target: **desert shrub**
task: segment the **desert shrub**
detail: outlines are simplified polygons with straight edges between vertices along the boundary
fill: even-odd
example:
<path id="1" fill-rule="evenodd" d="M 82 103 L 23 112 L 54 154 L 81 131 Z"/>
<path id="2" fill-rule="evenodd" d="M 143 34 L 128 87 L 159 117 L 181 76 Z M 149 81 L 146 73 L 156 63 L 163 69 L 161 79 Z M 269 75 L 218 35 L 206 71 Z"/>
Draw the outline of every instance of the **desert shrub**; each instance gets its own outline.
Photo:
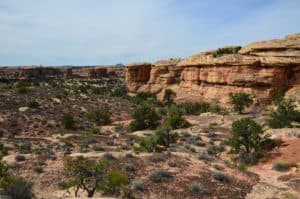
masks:
<path id="1" fill-rule="evenodd" d="M 282 90 L 279 90 L 275 91 L 272 95 L 272 99 L 275 105 L 279 105 L 284 99 L 284 92 Z"/>
<path id="2" fill-rule="evenodd" d="M 113 97 L 122 97 L 127 96 L 127 90 L 125 86 L 121 86 L 121 87 L 114 89 L 111 94 Z"/>
<path id="3" fill-rule="evenodd" d="M 132 103 L 140 105 L 145 104 L 156 104 L 157 102 L 156 96 L 154 94 L 142 92 L 137 93 L 135 96 L 129 98 Z"/>
<path id="4" fill-rule="evenodd" d="M 145 189 L 144 183 L 142 181 L 136 180 L 134 181 L 133 181 L 131 185 L 131 189 L 134 191 L 144 191 Z"/>
<path id="5" fill-rule="evenodd" d="M 79 157 L 75 159 L 67 159 L 64 166 L 65 174 L 68 180 L 63 181 L 59 184 L 60 188 L 67 190 L 71 188 L 75 188 L 75 198 L 77 196 L 79 189 L 83 189 L 87 193 L 88 197 L 93 197 L 94 193 L 99 189 L 103 189 L 103 183 L 107 182 L 106 181 L 107 171 L 108 162 L 104 160 L 98 161 L 89 160 L 83 157 Z"/>
<path id="6" fill-rule="evenodd" d="M 3 192 L 4 195 L 11 199 L 29 199 L 34 198 L 33 189 L 33 184 L 29 182 L 28 183 L 25 179 L 18 177 L 10 177 L 8 184 L 4 187 Z"/>
<path id="7" fill-rule="evenodd" d="M 214 166 L 213 164 L 213 168 L 217 170 L 220 170 L 221 171 L 225 169 L 223 166 L 215 164 Z"/>
<path id="8" fill-rule="evenodd" d="M 178 134 L 171 131 L 171 127 L 164 125 L 160 126 L 159 126 L 156 131 L 157 143 L 158 144 L 164 146 L 169 147 L 170 144 L 175 143 L 177 142 L 178 138 Z"/>
<path id="9" fill-rule="evenodd" d="M 30 108 L 35 109 L 39 108 L 39 103 L 37 101 L 33 100 L 32 100 L 28 102 L 26 106 Z"/>
<path id="10" fill-rule="evenodd" d="M 98 108 L 92 110 L 87 113 L 86 115 L 88 119 L 89 120 L 96 123 L 103 125 L 107 125 L 111 123 L 111 120 L 109 111 L 108 107 L 105 107 L 101 110 Z"/>
<path id="11" fill-rule="evenodd" d="M 18 86 L 16 90 L 17 94 L 25 94 L 29 92 L 29 89 L 27 87 L 23 86 L 19 87 Z"/>
<path id="12" fill-rule="evenodd" d="M 198 115 L 202 113 L 209 112 L 210 110 L 210 104 L 208 103 L 202 102 L 204 103 L 187 103 L 180 105 L 180 107 L 182 110 L 184 114 L 191 115 Z"/>
<path id="13" fill-rule="evenodd" d="M 158 126 L 160 118 L 156 111 L 148 106 L 146 105 L 142 105 L 135 110 L 132 116 L 134 120 L 134 121 L 131 122 L 129 126 L 129 131 L 132 132 L 140 130 L 149 129 L 147 128 L 154 129 Z"/>
<path id="14" fill-rule="evenodd" d="M 74 122 L 75 124 L 73 117 L 70 113 L 64 113 L 61 119 L 61 123 L 64 128 L 67 129 L 72 129 L 74 126 Z"/>
<path id="15" fill-rule="evenodd" d="M 238 53 L 238 51 L 242 48 L 240 47 L 230 47 L 228 48 L 219 48 L 213 53 L 213 57 L 218 58 L 216 57 L 221 57 L 227 54 L 234 54 Z"/>
<path id="16" fill-rule="evenodd" d="M 197 182 L 192 182 L 189 187 L 189 189 L 194 195 L 199 196 L 200 196 L 207 193 L 207 191 L 203 186 L 203 185 Z"/>
<path id="17" fill-rule="evenodd" d="M 8 155 L 8 148 L 2 143 L 0 143 L 0 161 L 1 159 L 1 158 L 7 155 Z"/>
<path id="18" fill-rule="evenodd" d="M 100 130 L 97 128 L 90 128 L 92 129 L 88 130 L 87 134 L 90 135 L 99 135 L 100 134 Z"/>
<path id="19" fill-rule="evenodd" d="M 8 166 L 6 162 L 4 161 L 2 161 L 2 157 L 0 157 L 0 187 L 1 189 L 3 179 L 6 175 L 7 177 Z"/>
<path id="20" fill-rule="evenodd" d="M 198 158 L 200 160 L 206 161 L 207 162 L 212 161 L 212 159 L 207 153 L 203 153 L 199 155 Z"/>
<path id="21" fill-rule="evenodd" d="M 152 152 L 156 151 L 157 147 L 157 138 L 154 134 L 153 136 L 142 137 L 139 141 L 140 149 L 142 151 Z"/>
<path id="22" fill-rule="evenodd" d="M 232 123 L 232 133 L 231 137 L 228 142 L 231 147 L 232 147 L 231 151 L 234 153 L 239 154 L 242 156 L 249 156 L 253 157 L 257 156 L 254 154 L 258 154 L 261 153 L 262 148 L 262 144 L 265 139 L 263 135 L 263 129 L 261 125 L 260 125 L 250 118 L 243 118 Z"/>
<path id="23" fill-rule="evenodd" d="M 223 145 L 219 145 L 217 146 L 212 146 L 207 149 L 207 153 L 210 155 L 217 156 L 221 154 L 221 151 L 222 153 L 225 149 Z"/>
<path id="24" fill-rule="evenodd" d="M 107 152 L 103 154 L 103 157 L 104 159 L 109 161 L 112 160 L 116 159 L 111 153 Z"/>
<path id="25" fill-rule="evenodd" d="M 27 158 L 23 155 L 16 155 L 15 158 L 15 160 L 19 162 L 27 160 L 25 159 Z"/>
<path id="26" fill-rule="evenodd" d="M 136 167 L 132 164 L 131 163 L 127 163 L 123 165 L 122 169 L 127 173 L 132 173 L 136 171 Z"/>
<path id="27" fill-rule="evenodd" d="M 242 112 L 245 108 L 250 106 L 253 102 L 252 98 L 251 98 L 250 94 L 242 92 L 238 92 L 240 93 L 234 93 L 236 94 L 230 93 L 229 96 L 231 100 L 232 105 L 233 103 L 233 109 L 240 114 L 242 113 Z"/>
<path id="28" fill-rule="evenodd" d="M 229 183 L 230 182 L 230 178 L 225 175 L 225 174 L 218 172 L 213 172 L 212 175 L 213 179 L 217 180 L 223 183 Z"/>
<path id="29" fill-rule="evenodd" d="M 129 180 L 126 174 L 122 172 L 117 171 L 113 171 L 108 173 L 105 182 L 104 190 L 106 193 L 117 194 L 115 193 L 120 193 L 121 189 L 122 188 L 127 185 L 129 184 Z"/>
<path id="30" fill-rule="evenodd" d="M 173 104 L 174 102 L 174 98 L 176 97 L 176 93 L 170 89 L 166 89 L 164 92 L 163 102 L 167 105 Z"/>
<path id="31" fill-rule="evenodd" d="M 103 95 L 107 93 L 108 91 L 109 90 L 105 87 L 96 87 L 92 89 L 92 93 L 98 95 Z"/>
<path id="32" fill-rule="evenodd" d="M 18 146 L 18 150 L 21 152 L 19 153 L 27 154 L 32 152 L 32 146 L 30 142 L 24 142 L 26 143 L 22 143 Z"/>
<path id="33" fill-rule="evenodd" d="M 87 94 L 88 92 L 88 87 L 83 85 L 79 85 L 77 88 L 77 92 L 78 91 L 82 93 Z"/>
<path id="34" fill-rule="evenodd" d="M 164 121 L 164 125 L 167 126 L 171 127 L 173 129 L 186 128 L 190 126 L 190 123 L 182 117 L 183 113 L 182 112 L 176 105 L 173 105 L 168 108 L 167 117 L 168 118 Z"/>
<path id="35" fill-rule="evenodd" d="M 40 173 L 39 174 L 43 172 L 43 167 L 39 165 L 35 166 L 34 165 L 33 169 L 36 173 Z"/>
<path id="36" fill-rule="evenodd" d="M 282 172 L 288 171 L 290 168 L 290 167 L 294 166 L 291 164 L 282 162 L 278 162 L 274 164 L 272 168 L 274 170 Z"/>
<path id="37" fill-rule="evenodd" d="M 267 120 L 267 124 L 272 128 L 277 128 L 292 127 L 291 123 L 294 121 L 300 122 L 300 112 L 295 109 L 296 107 L 293 101 L 289 100 L 283 100 L 280 102 L 278 102 L 277 107 L 277 109 L 271 112 L 270 117 L 271 118 Z"/>
<path id="38" fill-rule="evenodd" d="M 155 154 L 151 156 L 150 155 L 149 160 L 154 163 L 162 162 L 166 161 L 166 158 L 164 156 L 156 154 Z"/>
<path id="39" fill-rule="evenodd" d="M 159 170 L 157 171 L 156 171 L 150 175 L 149 179 L 153 182 L 156 183 L 166 182 L 172 178 L 173 177 L 172 173 L 166 170 Z"/>
<path id="40" fill-rule="evenodd" d="M 168 164 L 168 166 L 173 167 L 178 167 L 178 163 L 175 161 L 169 161 Z"/>

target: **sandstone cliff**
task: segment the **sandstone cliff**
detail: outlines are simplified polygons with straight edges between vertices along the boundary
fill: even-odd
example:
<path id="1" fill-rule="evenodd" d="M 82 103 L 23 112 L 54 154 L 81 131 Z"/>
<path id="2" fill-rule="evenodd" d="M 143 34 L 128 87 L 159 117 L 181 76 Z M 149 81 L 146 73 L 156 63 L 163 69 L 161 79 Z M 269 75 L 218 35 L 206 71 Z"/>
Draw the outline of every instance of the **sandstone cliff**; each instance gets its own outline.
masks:
<path id="1" fill-rule="evenodd" d="M 229 102 L 228 94 L 243 91 L 251 94 L 257 104 L 265 102 L 269 100 L 273 92 L 280 89 L 286 91 L 294 98 L 299 101 L 300 69 L 300 34 L 294 34 L 281 39 L 252 43 L 243 47 L 238 47 L 232 46 L 220 48 L 215 51 L 202 52 L 182 60 L 178 59 L 173 59 L 164 61 L 160 61 L 152 64 L 148 63 L 138 63 L 126 65 L 126 84 L 129 92 L 150 92 L 156 94 L 161 100 L 165 89 L 172 89 L 177 93 L 176 100 L 178 103 L 187 102 L 197 102 L 204 101 L 218 103 L 223 106 L 227 106 Z"/>

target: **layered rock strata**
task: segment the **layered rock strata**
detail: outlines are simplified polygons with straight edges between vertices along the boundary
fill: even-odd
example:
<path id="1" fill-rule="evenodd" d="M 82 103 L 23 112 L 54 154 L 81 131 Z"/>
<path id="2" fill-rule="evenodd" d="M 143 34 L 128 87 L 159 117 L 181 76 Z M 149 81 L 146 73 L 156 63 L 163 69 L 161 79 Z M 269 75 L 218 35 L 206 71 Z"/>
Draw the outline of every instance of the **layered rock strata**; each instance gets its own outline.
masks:
<path id="1" fill-rule="evenodd" d="M 225 106 L 229 105 L 229 93 L 244 92 L 250 93 L 257 104 L 263 103 L 269 101 L 273 93 L 279 90 L 288 91 L 292 88 L 292 91 L 286 93 L 298 93 L 300 82 L 300 34 L 294 34 L 281 39 L 252 43 L 241 48 L 232 46 L 220 48 L 214 51 L 203 52 L 192 56 L 182 60 L 178 59 L 174 59 L 156 62 L 152 64 L 147 63 L 133 64 L 126 65 L 126 84 L 129 91 L 133 93 L 140 92 L 150 92 L 156 94 L 161 100 L 165 89 L 171 89 L 177 93 L 176 100 L 178 103 L 189 102 L 198 102 L 205 101 L 219 104 Z M 300 99 L 294 94 L 294 98 L 299 101 Z"/>

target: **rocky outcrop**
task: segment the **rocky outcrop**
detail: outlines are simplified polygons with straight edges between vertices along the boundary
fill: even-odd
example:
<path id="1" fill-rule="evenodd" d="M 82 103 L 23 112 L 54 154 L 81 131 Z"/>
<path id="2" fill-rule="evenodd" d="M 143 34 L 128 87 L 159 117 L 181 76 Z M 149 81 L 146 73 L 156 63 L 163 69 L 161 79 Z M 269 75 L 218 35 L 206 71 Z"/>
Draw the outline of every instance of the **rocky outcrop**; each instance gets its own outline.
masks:
<path id="1" fill-rule="evenodd" d="M 151 64 L 147 64 L 147 70 L 139 66 L 138 73 L 134 73 L 129 64 L 126 70 L 126 76 L 131 77 L 139 74 L 143 74 L 143 81 L 135 81 L 133 77 L 125 80 L 130 92 L 150 92 L 156 94 L 161 100 L 165 89 L 172 89 L 177 93 L 176 100 L 178 103 L 187 102 L 195 102 L 206 101 L 221 104 L 219 105 L 227 106 L 229 102 L 229 93 L 233 93 L 243 91 L 251 94 L 257 104 L 268 101 L 275 90 L 285 90 L 294 89 L 289 93 L 293 93 L 300 83 L 300 34 L 288 36 L 282 39 L 259 42 L 252 43 L 241 48 L 233 46 L 220 48 L 215 51 L 204 52 L 194 55 L 183 60 L 175 59 L 165 61 L 161 61 Z"/>
<path id="2" fill-rule="evenodd" d="M 21 67 L 17 68 L 5 67 L 0 67 L 0 79 L 10 79 L 14 80 L 23 79 L 68 79 L 76 78 L 91 79 L 95 79 L 105 77 L 110 77 L 114 76 L 117 77 L 124 78 L 124 68 L 111 66 L 109 67 L 91 66 L 93 67 L 66 67 L 68 68 L 62 67 Z"/>

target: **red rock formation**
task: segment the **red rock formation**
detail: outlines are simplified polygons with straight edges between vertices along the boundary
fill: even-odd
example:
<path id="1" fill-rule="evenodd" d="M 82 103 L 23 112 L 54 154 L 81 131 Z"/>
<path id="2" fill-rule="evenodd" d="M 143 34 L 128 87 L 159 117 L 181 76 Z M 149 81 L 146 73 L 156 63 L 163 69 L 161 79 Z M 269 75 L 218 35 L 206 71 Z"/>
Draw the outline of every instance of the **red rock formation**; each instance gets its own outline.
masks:
<path id="1" fill-rule="evenodd" d="M 215 51 L 210 51 L 197 54 L 183 60 L 172 60 L 156 62 L 150 67 L 150 63 L 143 67 L 139 67 L 128 65 L 126 71 L 126 83 L 130 92 L 150 92 L 156 94 L 161 100 L 166 88 L 174 90 L 177 94 L 176 100 L 178 103 L 196 101 L 206 101 L 220 104 L 224 106 L 228 105 L 229 99 L 229 93 L 233 93 L 243 91 L 251 94 L 256 102 L 259 103 L 269 100 L 272 93 L 279 89 L 283 90 L 294 89 L 292 93 L 297 88 L 300 83 L 300 34 L 287 36 L 283 39 L 258 42 L 247 45 L 238 51 L 239 47 L 225 47 Z M 181 75 L 179 86 L 177 78 L 179 73 Z"/>

